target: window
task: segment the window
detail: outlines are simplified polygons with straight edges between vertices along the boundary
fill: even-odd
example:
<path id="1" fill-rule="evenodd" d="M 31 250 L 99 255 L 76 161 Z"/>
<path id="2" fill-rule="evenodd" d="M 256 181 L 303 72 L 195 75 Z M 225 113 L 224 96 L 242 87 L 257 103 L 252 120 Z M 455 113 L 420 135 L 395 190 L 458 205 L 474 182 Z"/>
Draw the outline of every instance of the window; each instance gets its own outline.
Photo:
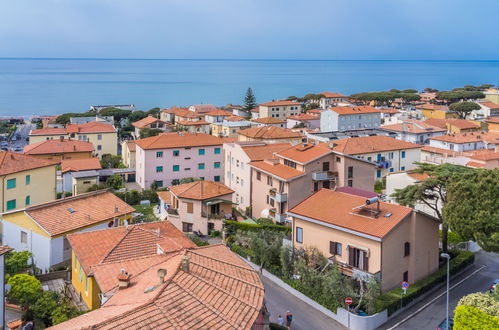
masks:
<path id="1" fill-rule="evenodd" d="M 404 171 L 405 170 L 405 166 L 401 166 L 401 171 Z"/>
<path id="2" fill-rule="evenodd" d="M 205 149 L 199 149 L 198 151 L 198 155 L 205 155 Z"/>
<path id="3" fill-rule="evenodd" d="M 220 182 L 220 176 L 214 176 L 214 181 L 216 182 Z"/>
<path id="4" fill-rule="evenodd" d="M 29 185 L 30 183 L 30 175 L 26 175 L 25 182 L 26 185 Z"/>
<path id="5" fill-rule="evenodd" d="M 284 165 L 288 166 L 289 167 L 295 168 L 296 170 L 296 163 L 288 160 L 286 159 L 284 159 Z"/>
<path id="6" fill-rule="evenodd" d="M 78 260 L 75 256 L 74 263 L 74 268 L 76 272 L 77 270 L 77 268 Z"/>
<path id="7" fill-rule="evenodd" d="M 98 140 L 102 140 L 102 135 L 100 134 L 98 134 L 97 137 Z"/>
<path id="8" fill-rule="evenodd" d="M 405 150 L 404 152 L 403 150 L 401 153 L 401 158 L 405 158 L 406 154 Z"/>
<path id="9" fill-rule="evenodd" d="M 341 256 L 342 254 L 342 244 L 337 242 L 330 241 L 330 254 L 334 255 L 338 255 Z"/>
<path id="10" fill-rule="evenodd" d="M 83 279 L 83 272 L 81 264 L 80 265 L 79 274 L 79 279 L 81 283 Z"/>
<path id="11" fill-rule="evenodd" d="M 162 158 L 163 156 L 163 152 L 162 151 L 158 151 L 157 153 L 156 151 L 156 158 Z"/>
<path id="12" fill-rule="evenodd" d="M 11 179 L 7 180 L 7 189 L 11 189 L 16 188 L 16 179 L 14 178 L 15 179 Z"/>
<path id="13" fill-rule="evenodd" d="M 16 200 L 14 199 L 15 200 L 11 200 L 7 201 L 7 211 L 10 210 L 12 210 L 16 208 Z"/>
<path id="14" fill-rule="evenodd" d="M 259 181 L 261 181 L 261 172 L 257 171 L 256 174 L 256 179 Z"/>
<path id="15" fill-rule="evenodd" d="M 368 259 L 367 252 L 363 250 L 351 247 L 348 247 L 349 255 L 349 265 L 356 268 L 366 271 L 368 271 Z"/>
<path id="16" fill-rule="evenodd" d="M 377 161 L 380 162 L 381 160 L 381 156 L 382 158 L 381 154 L 377 154 Z"/>
<path id="17" fill-rule="evenodd" d="M 390 168 L 389 171 L 391 173 L 395 172 L 394 171 L 394 168 Z"/>
<path id="18" fill-rule="evenodd" d="M 97 150 L 102 150 L 102 145 L 97 145 Z"/>
<path id="19" fill-rule="evenodd" d="M 330 186 L 330 181 L 323 181 L 323 185 L 322 183 L 323 188 L 328 189 L 330 189 L 331 185 Z"/>
<path id="20" fill-rule="evenodd" d="M 158 188 L 164 187 L 163 186 L 163 181 L 161 180 L 155 180 L 154 182 Z"/>
<path id="21" fill-rule="evenodd" d="M 394 154 L 395 153 L 391 152 L 389 154 L 389 159 L 393 159 L 394 158 Z"/>
<path id="22" fill-rule="evenodd" d="M 296 241 L 299 243 L 303 243 L 303 229 L 300 227 L 296 227 Z"/>
<path id="23" fill-rule="evenodd" d="M 381 171 L 379 168 L 376 172 L 376 177 L 379 178 L 381 177 Z"/>
<path id="24" fill-rule="evenodd" d="M 220 164 L 222 163 L 219 162 L 215 162 L 214 164 L 214 168 L 220 168 Z"/>
<path id="25" fill-rule="evenodd" d="M 403 274 L 403 281 L 408 282 L 408 271 L 405 271 Z"/>
<path id="26" fill-rule="evenodd" d="M 330 165 L 329 167 L 330 163 L 328 162 L 323 162 L 322 165 L 322 170 L 325 171 L 329 171 L 330 169 Z"/>
<path id="27" fill-rule="evenodd" d="M 173 172 L 178 172 L 180 170 L 180 166 L 178 165 L 173 165 Z"/>
<path id="28" fill-rule="evenodd" d="M 21 242 L 22 244 L 26 244 L 28 243 L 27 232 L 21 231 L 21 238 L 20 236 Z"/>
<path id="29" fill-rule="evenodd" d="M 267 184 L 271 186 L 272 186 L 273 181 L 271 176 L 269 175 L 267 175 Z"/>
<path id="30" fill-rule="evenodd" d="M 318 182 L 314 182 L 314 192 L 317 192 L 318 190 L 318 185 L 319 187 Z"/>
<path id="31" fill-rule="evenodd" d="M 220 154 L 221 152 L 221 148 L 215 148 L 214 150 L 214 154 Z"/>
<path id="32" fill-rule="evenodd" d="M 191 223 L 182 222 L 182 231 L 185 232 L 192 232 L 193 230 L 193 224 Z"/>
<path id="33" fill-rule="evenodd" d="M 409 256 L 410 254 L 410 242 L 405 242 L 404 245 L 404 257 Z"/>
<path id="34" fill-rule="evenodd" d="M 202 170 L 205 169 L 205 164 L 203 163 L 198 163 L 198 169 Z"/>
<path id="35" fill-rule="evenodd" d="M 178 150 L 173 150 L 173 155 L 174 157 L 178 157 L 180 153 L 180 151 Z"/>
<path id="36" fill-rule="evenodd" d="M 353 180 L 351 179 L 350 178 L 347 182 L 348 187 L 353 187 Z"/>
<path id="37" fill-rule="evenodd" d="M 353 166 L 349 166 L 348 169 L 348 178 L 353 178 Z"/>
<path id="38" fill-rule="evenodd" d="M 243 186 L 243 179 L 241 177 L 240 185 Z"/>
<path id="39" fill-rule="evenodd" d="M 336 157 L 336 162 L 341 163 L 341 158 L 340 157 Z"/>
<path id="40" fill-rule="evenodd" d="M 191 202 L 185 202 L 187 211 L 185 211 L 189 214 L 193 214 L 193 203 Z"/>
<path id="41" fill-rule="evenodd" d="M 28 206 L 30 205 L 30 196 L 29 195 L 25 197 L 25 205 Z"/>
<path id="42" fill-rule="evenodd" d="M 158 173 L 162 173 L 163 171 L 163 166 L 157 166 L 156 169 L 157 174 Z"/>
<path id="43" fill-rule="evenodd" d="M 85 293 L 88 297 L 88 276 L 86 276 L 85 283 Z"/>

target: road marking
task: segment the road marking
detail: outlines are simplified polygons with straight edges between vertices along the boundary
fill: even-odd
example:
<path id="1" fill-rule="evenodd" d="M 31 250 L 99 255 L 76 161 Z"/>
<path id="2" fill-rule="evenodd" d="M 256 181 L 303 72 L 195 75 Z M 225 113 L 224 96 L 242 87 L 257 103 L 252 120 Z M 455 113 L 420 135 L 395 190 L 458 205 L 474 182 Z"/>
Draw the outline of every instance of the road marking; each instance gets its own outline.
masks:
<path id="1" fill-rule="evenodd" d="M 407 321 L 422 311 L 426 308 L 447 293 L 445 291 L 421 307 L 412 314 L 403 319 L 387 330 L 391 330 L 395 329 L 399 326 Z M 486 268 L 485 264 L 479 268 L 451 287 L 450 286 L 449 291 L 453 289 L 461 284 L 468 279 L 473 276 L 484 268 Z"/>

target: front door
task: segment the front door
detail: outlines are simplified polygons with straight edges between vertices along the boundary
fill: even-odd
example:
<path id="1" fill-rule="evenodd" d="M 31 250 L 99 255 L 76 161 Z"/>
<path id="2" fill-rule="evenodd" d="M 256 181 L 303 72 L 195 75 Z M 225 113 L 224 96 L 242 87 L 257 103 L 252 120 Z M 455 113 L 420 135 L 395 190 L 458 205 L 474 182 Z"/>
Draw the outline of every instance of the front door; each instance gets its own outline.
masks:
<path id="1" fill-rule="evenodd" d="M 219 214 L 220 210 L 220 204 L 213 204 L 215 205 L 211 205 L 211 207 L 210 214 L 217 215 Z"/>

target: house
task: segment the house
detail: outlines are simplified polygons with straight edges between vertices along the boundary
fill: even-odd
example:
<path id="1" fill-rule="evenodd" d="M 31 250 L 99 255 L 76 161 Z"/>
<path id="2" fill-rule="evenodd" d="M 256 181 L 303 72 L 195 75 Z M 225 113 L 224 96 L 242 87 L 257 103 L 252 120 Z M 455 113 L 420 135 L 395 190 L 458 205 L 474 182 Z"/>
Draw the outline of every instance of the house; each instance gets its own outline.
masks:
<path id="1" fill-rule="evenodd" d="M 368 199 L 364 197 L 322 189 L 293 208 L 287 214 L 293 218 L 292 242 L 295 248 L 315 247 L 334 263 L 338 264 L 341 271 L 345 274 L 364 281 L 374 276 L 380 283 L 381 289 L 384 292 L 400 286 L 403 281 L 413 284 L 438 270 L 439 262 L 439 250 L 438 223 L 433 218 L 403 206 L 382 202 L 377 198 Z"/>
<path id="2" fill-rule="evenodd" d="M 488 132 L 470 132 L 472 133 L 451 134 L 434 137 L 430 139 L 429 146 L 454 151 L 461 152 L 473 150 L 484 149 L 490 149 L 494 150 L 497 144 L 499 146 L 499 134 L 496 134 Z"/>
<path id="3" fill-rule="evenodd" d="M 177 130 L 183 131 L 191 133 L 197 133 L 210 134 L 210 123 L 206 121 L 202 120 L 177 120 L 176 123 Z"/>
<path id="4" fill-rule="evenodd" d="M 499 168 L 499 151 L 487 150 L 478 150 L 468 157 L 471 159 L 466 163 L 466 166 L 478 168 L 495 169 Z"/>
<path id="5" fill-rule="evenodd" d="M 375 171 L 375 178 L 379 180 L 386 176 L 388 173 L 412 169 L 416 167 L 415 162 L 419 162 L 421 158 L 421 145 L 399 140 L 388 136 L 367 136 L 365 137 L 355 137 L 344 139 L 334 141 L 334 145 L 333 150 L 337 152 L 366 160 L 377 164 L 377 168 Z"/>
<path id="6" fill-rule="evenodd" d="M 374 163 L 346 155 L 334 152 L 327 143 L 312 143 L 306 142 L 275 152 L 271 159 L 252 161 L 248 164 L 251 169 L 251 204 L 252 216 L 256 218 L 263 217 L 269 217 L 280 224 L 286 222 L 286 212 L 321 188 L 332 189 L 339 187 L 346 186 L 368 190 L 372 190 L 374 186 L 373 172 L 375 167 Z"/>
<path id="7" fill-rule="evenodd" d="M 258 110 L 258 118 L 271 117 L 284 119 L 289 116 L 298 114 L 302 112 L 302 106 L 300 103 L 292 101 L 274 101 L 265 103 L 259 105 Z"/>
<path id="8" fill-rule="evenodd" d="M 396 133 L 396 138 L 404 141 L 419 144 L 425 144 L 429 142 L 429 138 L 436 136 L 444 135 L 446 133 L 446 129 L 435 126 L 430 125 L 429 123 L 416 120 L 407 120 L 399 123 L 382 126 L 379 128 L 387 131 Z"/>
<path id="9" fill-rule="evenodd" d="M 163 192 L 164 191 L 157 192 L 160 199 L 160 210 L 162 218 L 166 217 L 175 227 L 183 232 L 188 233 L 196 232 L 202 235 L 209 235 L 213 230 L 221 231 L 223 226 L 223 220 L 232 217 L 232 195 L 234 191 L 223 184 L 219 182 L 209 181 L 196 181 L 169 187 L 169 191 Z"/>
<path id="10" fill-rule="evenodd" d="M 169 132 L 173 130 L 173 125 L 168 122 L 162 120 L 155 117 L 151 115 L 148 115 L 147 117 L 139 120 L 131 124 L 135 127 L 134 134 L 135 138 L 140 138 L 142 130 L 147 129 L 158 129 L 164 132 Z"/>
<path id="11" fill-rule="evenodd" d="M 86 192 L 92 185 L 100 183 L 97 181 L 98 176 L 96 170 L 102 169 L 99 158 L 87 158 L 85 159 L 77 159 L 63 160 L 61 163 L 61 173 L 63 181 L 63 192 L 70 192 L 74 195 Z M 95 172 L 94 176 L 85 176 L 82 172 L 88 173 L 88 171 Z M 92 179 L 88 178 L 92 177 Z"/>
<path id="12" fill-rule="evenodd" d="M 175 117 L 177 113 L 184 113 L 188 111 L 188 108 L 182 108 L 174 106 L 170 108 L 162 110 L 160 113 L 160 119 L 166 122 L 168 122 L 174 124 L 175 122 Z"/>
<path id="13" fill-rule="evenodd" d="M 481 130 L 481 126 L 471 121 L 460 119 L 436 119 L 432 118 L 424 121 L 427 124 L 445 129 L 447 133 L 464 133 L 473 132 Z"/>
<path id="14" fill-rule="evenodd" d="M 250 112 L 251 119 L 256 119 L 260 118 L 260 116 L 259 107 L 258 107 L 251 109 Z"/>
<path id="15" fill-rule="evenodd" d="M 1 193 L 1 212 L 10 211 L 27 207 L 27 206 L 46 202 L 55 199 L 56 195 L 56 162 L 16 153 L 5 151 L 0 151 L 0 175 L 3 179 L 0 181 Z"/>
<path id="16" fill-rule="evenodd" d="M 458 117 L 456 113 L 452 111 L 446 106 L 439 105 L 435 104 L 427 103 L 425 104 L 416 106 L 416 109 L 421 111 L 423 116 L 428 119 L 432 118 L 437 119 L 449 119 L 456 118 Z"/>
<path id="17" fill-rule="evenodd" d="M 0 248 L 0 324 L 5 325 L 5 291 L 6 293 L 5 284 L 5 254 L 13 250 L 13 249 L 8 246 L 4 245 L 1 245 Z"/>
<path id="18" fill-rule="evenodd" d="M 342 106 L 338 107 L 332 107 L 327 110 L 321 112 L 320 117 L 320 131 L 322 132 L 341 131 L 357 129 L 370 129 L 379 127 L 381 119 L 380 114 L 380 110 L 374 108 L 370 106 Z"/>
<path id="19" fill-rule="evenodd" d="M 225 117 L 224 121 L 220 123 L 215 123 L 211 125 L 211 134 L 218 137 L 237 138 L 238 136 L 238 131 L 252 127 L 252 122 L 245 120 L 244 117 L 238 116 L 232 115 L 234 116 Z"/>
<path id="20" fill-rule="evenodd" d="M 230 112 L 225 111 L 220 109 L 218 109 L 205 113 L 204 114 L 205 121 L 209 122 L 210 124 L 219 123 L 223 122 L 225 118 L 233 116 L 234 115 Z"/>
<path id="21" fill-rule="evenodd" d="M 487 124 L 487 129 L 490 133 L 494 133 L 499 134 L 499 117 L 490 117 L 485 120 L 486 126 Z"/>
<path id="22" fill-rule="evenodd" d="M 296 142 L 300 142 L 303 137 L 301 133 L 274 126 L 265 126 L 261 127 L 254 127 L 238 131 L 238 141 L 262 141 L 270 143 L 280 143 L 289 142 L 291 143 Z"/>
<path id="23" fill-rule="evenodd" d="M 29 139 L 30 144 L 41 142 L 47 140 L 60 140 L 61 138 L 83 141 L 93 143 L 96 154 L 100 159 L 103 154 L 108 154 L 117 155 L 117 131 L 114 126 L 100 122 L 89 122 L 84 124 L 70 124 L 66 125 L 66 128 L 53 128 L 30 130 Z"/>
<path id="24" fill-rule="evenodd" d="M 419 99 L 423 102 L 429 103 L 437 98 L 437 93 L 435 92 L 421 92 L 423 93 L 418 93 L 421 99 Z"/>
<path id="25" fill-rule="evenodd" d="M 400 122 L 400 119 L 402 115 L 402 112 L 396 109 L 386 108 L 381 108 L 380 110 L 379 108 L 381 115 L 381 123 L 382 125 L 395 124 Z"/>
<path id="26" fill-rule="evenodd" d="M 495 117 L 499 116 L 499 104 L 494 103 L 494 102 L 487 101 L 484 101 L 480 102 L 476 102 L 479 104 L 480 108 L 479 110 L 473 110 L 469 115 L 470 118 L 475 120 L 479 120 L 484 119 L 488 117 Z"/>
<path id="27" fill-rule="evenodd" d="M 101 190 L 26 207 L 19 210 L 3 212 L 3 234 L 4 242 L 18 251 L 26 250 L 32 252 L 34 265 L 45 273 L 51 268 L 71 259 L 71 248 L 66 237 L 70 233 L 100 229 L 128 224 L 131 220 L 131 213 L 136 210 L 109 191 Z"/>
<path id="28" fill-rule="evenodd" d="M 192 112 L 197 112 L 195 113 L 203 114 L 218 110 L 219 110 L 217 107 L 211 104 L 196 104 L 198 105 L 193 105 L 189 106 L 188 110 Z"/>
<path id="29" fill-rule="evenodd" d="M 69 159 L 80 159 L 91 158 L 94 153 L 94 145 L 90 142 L 66 139 L 62 135 L 60 140 L 47 140 L 30 144 L 24 147 L 24 154 L 34 157 L 44 159 L 58 161 Z"/>
<path id="30" fill-rule="evenodd" d="M 114 116 L 105 116 L 95 115 L 97 116 L 79 117 L 70 117 L 70 123 L 73 124 L 79 124 L 79 125 L 91 122 L 99 122 L 111 125 L 115 124 L 114 123 Z"/>
<path id="31" fill-rule="evenodd" d="M 231 142 L 223 144 L 223 152 L 225 156 L 224 166 L 225 172 L 224 184 L 235 191 L 232 201 L 239 210 L 248 214 L 252 204 L 251 197 L 252 186 L 250 161 L 262 161 L 266 159 L 270 159 L 275 158 L 274 153 L 290 147 L 291 143 L 276 143 L 254 142 Z"/>
<path id="32" fill-rule="evenodd" d="M 485 100 L 496 104 L 499 104 L 499 89 L 497 88 L 490 88 L 485 91 L 484 92 L 485 96 Z"/>
<path id="33" fill-rule="evenodd" d="M 122 154 L 123 164 L 129 168 L 135 168 L 136 164 L 135 157 L 136 148 L 135 141 L 133 140 L 129 140 L 127 141 L 123 141 L 121 145 L 122 145 Z"/>
<path id="34" fill-rule="evenodd" d="M 325 109 L 329 108 L 329 107 L 337 104 L 338 103 L 342 103 L 347 102 L 347 97 L 344 95 L 337 93 L 325 92 L 321 92 L 323 93 L 319 93 L 323 96 L 319 99 L 319 104 L 320 108 Z"/>
<path id="35" fill-rule="evenodd" d="M 286 128 L 286 119 L 280 119 L 272 117 L 260 117 L 262 118 L 252 119 L 251 121 L 253 126 L 257 127 L 272 126 L 283 128 Z"/>
<path id="36" fill-rule="evenodd" d="M 175 132 L 173 133 L 165 133 L 157 136 L 136 140 L 136 178 L 137 182 L 143 189 L 147 189 L 154 183 L 159 187 L 169 186 L 183 178 L 192 177 L 220 182 L 223 175 L 222 161 L 223 163 L 222 146 L 225 140 L 211 135 L 199 133 Z"/>
<path id="37" fill-rule="evenodd" d="M 112 289 L 118 286 L 117 275 L 122 268 L 132 275 L 137 275 L 158 262 L 167 254 L 187 248 L 194 248 L 195 244 L 181 233 L 168 221 L 157 222 L 116 227 L 86 232 L 71 234 L 67 237 L 72 249 L 71 275 L 71 282 L 76 292 L 90 310 L 98 309 L 113 294 Z"/>
<path id="38" fill-rule="evenodd" d="M 140 250 L 131 256 L 127 253 L 115 253 L 109 248 L 95 249 L 100 258 L 94 258 L 91 253 L 91 261 L 100 259 L 110 251 L 112 259 L 91 267 L 90 271 L 94 273 L 98 283 L 104 283 L 108 289 L 100 295 L 107 301 L 98 309 L 54 326 L 51 329 L 170 329 L 268 329 L 268 315 L 264 298 L 265 291 L 259 274 L 241 258 L 222 245 L 182 248 L 179 236 L 167 242 L 164 250 L 159 245 L 147 250 L 157 255 L 147 255 L 145 249 Z M 81 246 L 87 246 L 100 241 L 98 236 L 96 239 L 82 241 Z M 131 249 L 135 242 L 130 242 L 119 251 L 136 251 Z M 102 230 L 101 241 L 106 233 Z M 153 237 L 147 240 L 154 243 Z M 144 243 L 140 246 L 151 246 Z"/>
<path id="39" fill-rule="evenodd" d="M 286 127 L 286 128 L 290 129 L 294 128 L 301 127 L 309 129 L 318 129 L 320 126 L 320 115 L 308 113 L 301 113 L 297 115 L 290 116 L 287 118 Z"/>

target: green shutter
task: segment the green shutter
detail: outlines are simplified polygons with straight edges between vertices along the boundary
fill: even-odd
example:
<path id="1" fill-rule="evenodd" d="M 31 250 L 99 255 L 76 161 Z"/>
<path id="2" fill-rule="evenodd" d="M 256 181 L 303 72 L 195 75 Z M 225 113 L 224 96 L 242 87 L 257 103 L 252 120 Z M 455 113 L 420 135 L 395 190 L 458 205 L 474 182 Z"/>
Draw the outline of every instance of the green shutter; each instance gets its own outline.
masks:
<path id="1" fill-rule="evenodd" d="M 15 199 L 13 200 L 7 201 L 7 210 L 12 210 L 16 208 L 16 201 Z"/>
<path id="2" fill-rule="evenodd" d="M 30 175 L 26 175 L 26 185 L 29 185 L 30 183 Z"/>
<path id="3" fill-rule="evenodd" d="M 11 179 L 7 180 L 7 189 L 11 189 L 16 188 L 16 179 L 14 178 L 15 179 Z"/>
<path id="4" fill-rule="evenodd" d="M 30 195 L 26 196 L 25 201 L 25 205 L 28 206 L 30 205 L 30 196 L 28 196 Z"/>

